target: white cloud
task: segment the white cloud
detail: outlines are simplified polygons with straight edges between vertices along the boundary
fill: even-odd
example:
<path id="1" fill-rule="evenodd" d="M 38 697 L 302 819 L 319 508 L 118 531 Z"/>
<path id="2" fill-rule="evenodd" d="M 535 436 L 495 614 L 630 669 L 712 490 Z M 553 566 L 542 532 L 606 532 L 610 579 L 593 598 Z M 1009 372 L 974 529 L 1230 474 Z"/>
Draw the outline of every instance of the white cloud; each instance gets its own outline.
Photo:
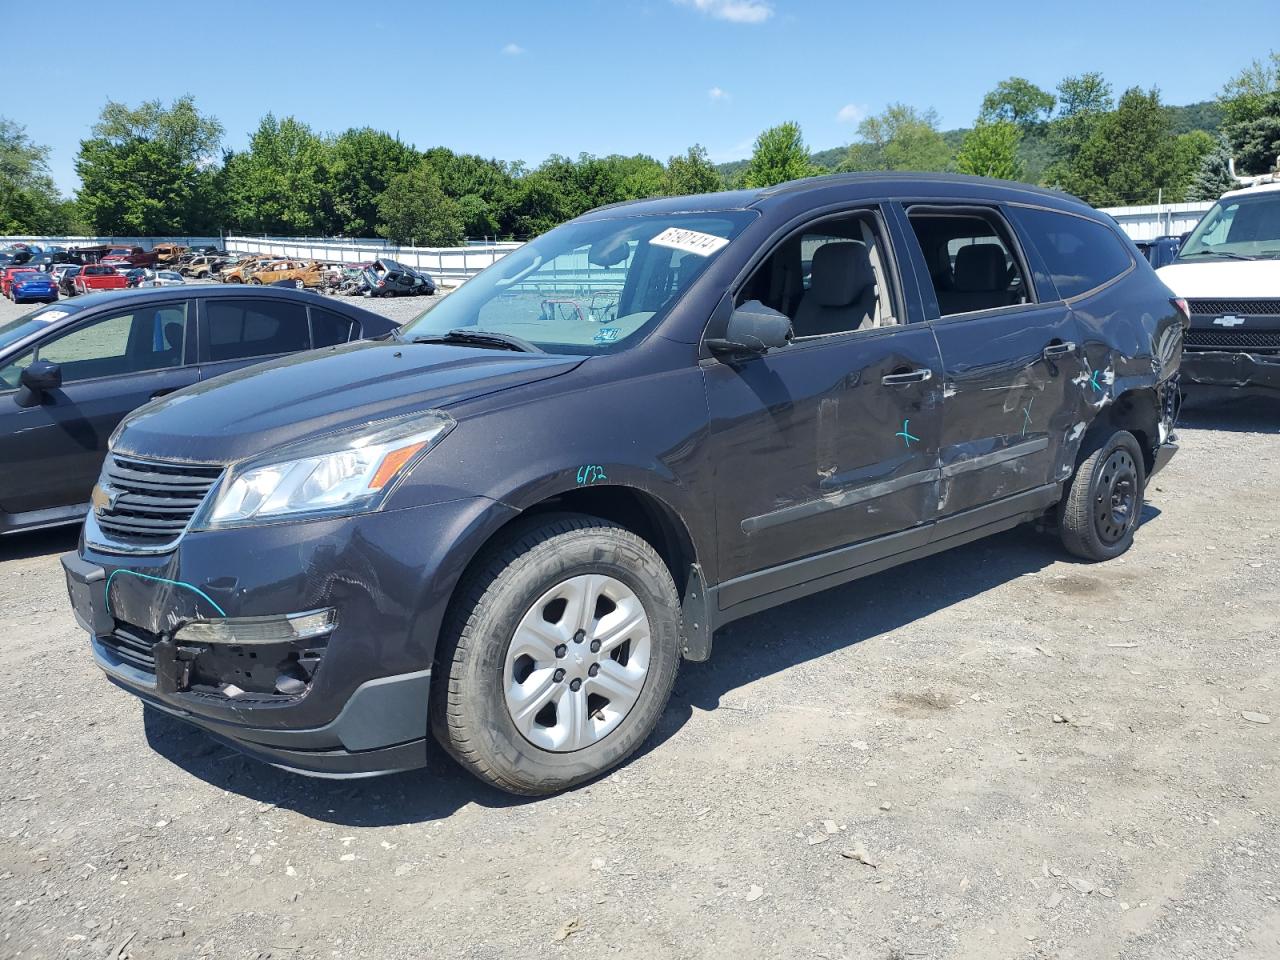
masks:
<path id="1" fill-rule="evenodd" d="M 866 106 L 854 103 L 849 103 L 842 107 L 838 112 L 836 116 L 837 121 L 843 123 L 857 123 L 867 116 Z"/>
<path id="2" fill-rule="evenodd" d="M 731 96 L 728 92 L 717 86 L 714 86 L 708 90 L 708 97 L 712 103 L 726 102 L 730 100 Z"/>
<path id="3" fill-rule="evenodd" d="M 754 24 L 762 23 L 773 15 L 773 6 L 766 0 L 674 0 L 674 2 L 693 7 L 711 17 L 735 23 Z"/>
<path id="4" fill-rule="evenodd" d="M 504 55 L 513 56 L 518 56 L 526 52 L 525 48 L 513 42 L 505 45 L 501 51 Z"/>

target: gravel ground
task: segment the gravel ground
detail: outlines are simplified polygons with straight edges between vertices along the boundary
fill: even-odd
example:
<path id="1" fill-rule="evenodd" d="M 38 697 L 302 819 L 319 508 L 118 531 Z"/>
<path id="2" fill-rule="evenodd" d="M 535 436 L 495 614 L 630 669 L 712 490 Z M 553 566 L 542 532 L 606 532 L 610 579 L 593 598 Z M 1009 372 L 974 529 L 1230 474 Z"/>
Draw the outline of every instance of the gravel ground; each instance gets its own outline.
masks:
<path id="1" fill-rule="evenodd" d="M 71 530 L 0 539 L 0 670 L 11 693 L 0 702 L 0 957 L 182 958 L 589 957 L 1050 958 L 1270 958 L 1280 956 L 1280 831 L 1278 610 L 1280 578 L 1280 407 L 1253 404 L 1192 410 L 1184 419 L 1182 452 L 1153 484 L 1135 548 L 1107 565 L 1077 564 L 1032 530 L 1017 530 L 735 623 L 720 635 L 710 664 L 686 664 L 656 735 L 633 761 L 594 784 L 548 800 L 517 800 L 484 788 L 438 751 L 425 771 L 354 783 L 304 779 L 242 758 L 174 720 L 152 715 L 101 677 L 69 612 L 56 556 L 76 543 Z M 422 308 L 421 301 L 386 301 L 378 309 Z"/>

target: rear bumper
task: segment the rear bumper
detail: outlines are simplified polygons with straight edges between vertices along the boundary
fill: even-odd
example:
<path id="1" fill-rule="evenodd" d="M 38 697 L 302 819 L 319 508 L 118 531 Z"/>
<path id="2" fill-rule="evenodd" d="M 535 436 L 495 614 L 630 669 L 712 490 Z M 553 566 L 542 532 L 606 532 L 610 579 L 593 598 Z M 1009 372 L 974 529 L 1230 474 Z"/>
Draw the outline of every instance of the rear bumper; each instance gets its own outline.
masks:
<path id="1" fill-rule="evenodd" d="M 1230 351 L 1183 352 L 1180 368 L 1181 380 L 1184 386 L 1211 386 L 1243 392 L 1254 391 L 1265 393 L 1280 392 L 1280 356 Z"/>

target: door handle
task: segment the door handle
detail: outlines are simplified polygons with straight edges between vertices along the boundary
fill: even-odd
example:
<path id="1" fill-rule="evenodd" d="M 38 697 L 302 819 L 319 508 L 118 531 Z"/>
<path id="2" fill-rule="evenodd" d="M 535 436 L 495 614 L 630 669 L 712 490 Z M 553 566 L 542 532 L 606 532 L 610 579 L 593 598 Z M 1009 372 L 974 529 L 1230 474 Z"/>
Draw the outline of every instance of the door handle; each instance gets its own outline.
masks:
<path id="1" fill-rule="evenodd" d="M 1075 342 L 1065 342 L 1051 343 L 1044 348 L 1042 352 L 1043 357 L 1048 360 L 1063 356 L 1074 351 L 1077 348 Z"/>
<path id="2" fill-rule="evenodd" d="M 933 370 L 925 368 L 921 368 L 908 371 L 889 374 L 882 376 L 881 383 L 887 385 L 898 385 L 925 382 L 932 378 Z"/>

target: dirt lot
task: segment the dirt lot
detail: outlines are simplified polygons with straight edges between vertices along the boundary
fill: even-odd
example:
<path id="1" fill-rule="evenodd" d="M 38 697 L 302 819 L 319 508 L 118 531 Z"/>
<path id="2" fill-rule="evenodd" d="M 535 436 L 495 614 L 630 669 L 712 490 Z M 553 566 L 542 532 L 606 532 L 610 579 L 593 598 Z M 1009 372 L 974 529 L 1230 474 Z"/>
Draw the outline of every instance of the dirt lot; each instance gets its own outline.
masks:
<path id="1" fill-rule="evenodd" d="M 686 666 L 657 733 L 638 758 L 592 786 L 542 801 L 515 800 L 484 788 L 438 753 L 427 770 L 369 782 L 310 781 L 241 758 L 174 720 L 152 716 L 103 679 L 69 613 L 56 557 L 76 542 L 70 531 L 0 539 L 0 670 L 10 694 L 0 702 L 0 957 L 273 958 L 531 957 L 830 958 L 1274 958 L 1280 955 L 1280 778 L 1276 761 L 1280 722 L 1280 406 L 1195 411 L 1185 418 L 1182 452 L 1154 483 L 1135 550 L 1104 567 L 1070 562 L 1053 541 L 1019 530 L 734 624 L 719 637 L 713 662 Z"/>

